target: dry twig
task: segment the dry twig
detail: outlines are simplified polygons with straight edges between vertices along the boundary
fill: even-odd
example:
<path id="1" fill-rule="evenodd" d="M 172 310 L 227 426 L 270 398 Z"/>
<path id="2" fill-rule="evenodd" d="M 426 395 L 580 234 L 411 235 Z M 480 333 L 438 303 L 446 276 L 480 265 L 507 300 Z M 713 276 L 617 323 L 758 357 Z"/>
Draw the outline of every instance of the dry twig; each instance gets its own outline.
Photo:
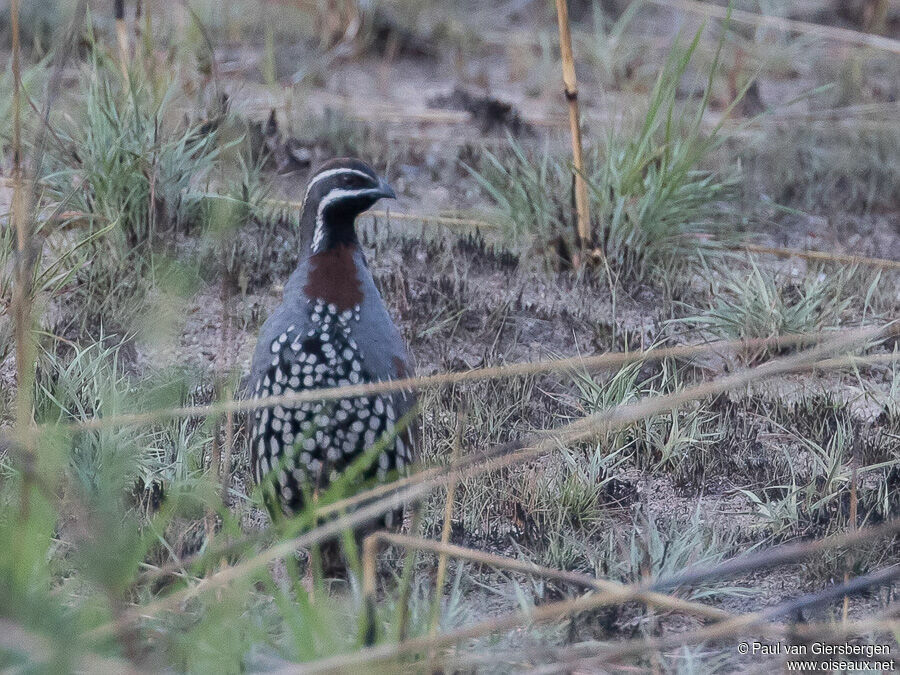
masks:
<path id="1" fill-rule="evenodd" d="M 579 249 L 584 249 L 589 243 L 591 238 L 590 227 L 589 202 L 587 185 L 584 175 L 584 167 L 577 84 L 567 4 L 567 0 L 556 0 L 557 20 L 559 29 L 564 88 L 565 97 L 568 103 L 570 132 L 572 144 L 573 156 L 575 202 L 577 218 L 577 233 Z"/>
<path id="2" fill-rule="evenodd" d="M 391 661 L 400 657 L 454 644 L 518 626 L 542 621 L 555 620 L 594 608 L 635 600 L 642 592 L 673 585 L 674 579 L 629 585 L 619 590 L 601 592 L 538 607 L 526 612 L 518 611 L 443 634 L 434 638 L 427 637 L 408 640 L 404 643 L 368 648 L 354 654 L 344 654 L 300 666 L 297 672 L 308 673 L 340 671 Z M 819 593 L 801 597 L 764 611 L 740 616 L 685 634 L 613 645 L 602 657 L 590 659 L 589 665 L 598 665 L 654 649 L 722 638 L 734 635 L 745 629 L 763 624 L 792 611 L 888 582 L 900 577 L 900 565 L 895 565 L 845 584 L 831 587 Z M 754 555 L 743 556 L 742 565 L 730 565 L 731 569 L 764 569 L 809 557 L 829 548 L 851 546 L 858 543 L 861 533 L 866 532 L 870 535 L 887 536 L 900 530 L 900 520 L 895 520 L 878 527 L 807 543 L 799 552 L 796 546 L 779 547 Z M 723 577 L 718 567 L 727 567 L 733 559 L 696 576 L 697 581 Z M 578 662 L 581 667 L 589 662 Z"/>
<path id="3" fill-rule="evenodd" d="M 608 580 L 600 579 L 581 573 L 554 569 L 531 562 L 501 556 L 447 543 L 382 531 L 369 536 L 384 543 L 428 552 L 443 556 L 449 556 L 514 572 L 547 578 L 599 591 L 620 591 L 625 588 L 624 584 Z M 646 592 L 635 599 L 638 601 L 667 610 L 683 612 L 710 620 L 720 620 L 732 618 L 731 614 L 721 609 L 656 592 Z"/>
<path id="4" fill-rule="evenodd" d="M 781 17 L 757 14 L 741 10 L 733 9 L 729 20 L 759 27 L 764 26 L 780 30 L 815 36 L 859 46 L 868 47 L 900 54 L 900 41 L 882 36 L 836 27 L 794 20 Z M 694 0 L 647 0 L 654 4 L 709 17 L 724 19 L 728 13 L 728 8 Z"/>
<path id="5" fill-rule="evenodd" d="M 271 561 L 291 554 L 297 549 L 311 546 L 333 538 L 348 529 L 353 529 L 405 504 L 418 501 L 435 489 L 447 485 L 451 480 L 467 478 L 519 464 L 558 447 L 560 443 L 574 443 L 583 442 L 599 434 L 623 428 L 642 419 L 674 409 L 691 401 L 738 388 L 759 379 L 816 367 L 823 356 L 831 352 L 846 349 L 857 343 L 878 337 L 882 328 L 854 331 L 790 357 L 773 360 L 759 366 L 677 392 L 614 407 L 568 424 L 551 432 L 540 433 L 524 442 L 508 444 L 465 459 L 458 463 L 424 477 L 415 475 L 414 482 L 405 484 L 404 488 L 317 527 L 298 537 L 280 542 L 251 558 L 214 574 L 194 585 L 126 613 L 118 624 L 106 624 L 91 632 L 96 638 L 108 635 L 118 627 L 144 616 L 152 616 L 178 607 L 187 600 L 203 592 L 223 587 L 235 580 L 259 573 Z M 889 527 L 897 527 L 900 521 L 892 521 Z M 846 537 L 854 541 L 852 533 Z"/>
<path id="6" fill-rule="evenodd" d="M 99 429 L 128 424 L 146 424 L 165 419 L 217 415 L 229 411 L 249 411 L 277 405 L 294 405 L 302 402 L 335 400 L 341 398 L 373 395 L 403 390 L 417 390 L 480 380 L 562 372 L 578 369 L 594 370 L 618 367 L 637 362 L 657 361 L 672 358 L 687 358 L 726 350 L 762 347 L 781 347 L 807 344 L 831 337 L 854 334 L 856 330 L 839 333 L 796 334 L 771 338 L 714 342 L 703 345 L 687 345 L 630 352 L 617 352 L 588 357 L 575 357 L 546 361 L 528 362 L 373 383 L 313 390 L 249 400 L 223 401 L 207 405 L 187 406 L 140 413 L 131 413 L 91 419 L 66 425 L 55 425 L 53 429 Z M 892 355 L 877 355 L 870 357 L 848 357 L 840 362 L 831 363 L 828 368 L 859 366 L 892 360 Z M 870 335 L 890 334 L 890 326 L 872 328 Z"/>

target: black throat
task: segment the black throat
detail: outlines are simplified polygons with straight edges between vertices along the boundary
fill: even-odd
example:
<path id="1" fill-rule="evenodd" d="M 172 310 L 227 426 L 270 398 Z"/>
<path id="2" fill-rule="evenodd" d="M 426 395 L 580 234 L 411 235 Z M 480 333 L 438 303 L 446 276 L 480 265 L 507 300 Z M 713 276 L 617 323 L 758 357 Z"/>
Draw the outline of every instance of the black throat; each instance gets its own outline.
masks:
<path id="1" fill-rule="evenodd" d="M 356 231 L 355 222 L 358 215 L 371 207 L 375 200 L 369 196 L 361 196 L 353 198 L 342 199 L 330 204 L 319 214 L 320 204 L 315 204 L 304 213 L 304 229 L 312 231 L 308 242 L 311 252 L 321 252 L 341 246 L 357 246 L 359 242 Z"/>
<path id="2" fill-rule="evenodd" d="M 355 225 L 356 213 L 326 213 L 323 218 L 323 237 L 316 247 L 317 252 L 333 249 L 340 246 L 350 246 L 359 244 Z"/>

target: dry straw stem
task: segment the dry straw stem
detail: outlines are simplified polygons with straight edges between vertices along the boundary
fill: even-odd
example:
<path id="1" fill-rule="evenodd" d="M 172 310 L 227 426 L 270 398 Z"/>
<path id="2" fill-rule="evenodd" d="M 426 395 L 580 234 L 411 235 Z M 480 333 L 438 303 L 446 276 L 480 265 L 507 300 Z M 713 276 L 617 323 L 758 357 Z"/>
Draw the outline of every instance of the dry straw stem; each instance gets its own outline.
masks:
<path id="1" fill-rule="evenodd" d="M 16 420 L 19 433 L 23 432 L 30 422 L 30 391 L 28 386 L 31 358 L 30 340 L 31 326 L 31 286 L 33 257 L 32 252 L 32 232 L 27 219 L 25 191 L 23 176 L 21 134 L 21 55 L 19 23 L 19 0 L 11 0 L 10 7 L 12 40 L 13 112 L 13 136 L 12 143 L 13 165 L 13 194 L 11 208 L 12 227 L 16 235 L 15 286 L 12 302 L 12 308 L 15 327 L 17 390 Z"/>
<path id="2" fill-rule="evenodd" d="M 850 120 L 861 121 L 860 118 L 871 117 L 871 121 L 894 122 L 900 112 L 900 103 L 896 102 L 870 103 L 844 106 L 833 108 L 819 108 L 811 110 L 783 110 L 752 119 L 758 124 L 785 122 L 806 121 L 839 121 Z M 745 125 L 751 120 L 742 120 L 730 118 L 725 123 L 729 125 Z"/>
<path id="3" fill-rule="evenodd" d="M 32 402 L 33 372 L 32 338 L 33 284 L 37 245 L 35 241 L 34 219 L 29 207 L 38 201 L 34 194 L 36 182 L 24 175 L 21 129 L 21 106 L 23 93 L 21 78 L 21 53 L 19 17 L 19 0 L 11 0 L 10 5 L 13 89 L 13 137 L 12 141 L 13 159 L 11 224 L 16 234 L 15 282 L 12 303 L 16 350 L 16 432 L 22 439 L 21 446 L 26 455 L 33 449 Z M 43 111 L 39 114 L 42 122 L 32 147 L 32 173 L 40 175 L 46 132 L 50 128 L 49 117 L 51 108 L 60 88 L 63 67 L 71 51 L 85 14 L 87 0 L 79 0 L 74 12 L 62 46 L 55 50 L 54 65 L 47 87 Z M 26 456 L 26 487 L 35 478 L 28 468 Z M 27 502 L 27 489 L 22 499 Z"/>
<path id="4" fill-rule="evenodd" d="M 423 470 L 412 476 L 402 478 L 390 483 L 381 484 L 363 492 L 320 507 L 317 512 L 321 516 L 340 514 L 362 503 L 368 502 L 415 483 L 436 478 L 444 474 L 449 469 L 439 466 Z M 150 569 L 144 575 L 144 581 L 170 575 L 185 576 L 184 568 L 204 557 L 221 557 L 241 546 L 241 541 L 219 550 L 213 550 L 187 557 L 177 562 Z M 847 356 L 835 359 L 823 359 L 809 368 L 828 370 L 869 366 L 894 362 L 898 357 L 892 354 L 881 354 L 867 357 Z M 714 343 L 707 346 L 711 349 L 723 346 L 744 346 L 762 344 L 776 344 L 775 341 L 765 340 Z M 600 357 L 581 357 L 565 360 L 589 369 L 597 366 L 592 364 L 591 360 L 611 356 L 607 354 Z M 818 334 L 807 336 L 803 335 L 791 336 L 798 340 L 794 344 L 812 340 L 822 336 Z M 645 355 L 643 360 L 665 358 L 651 351 L 637 353 Z M 476 380 L 478 375 L 487 376 L 482 369 L 463 372 Z M 518 449 L 522 447 L 521 441 L 509 445 Z M 459 469 L 463 464 L 454 462 L 452 468 Z M 530 364 L 517 364 L 506 368 L 510 369 Z M 505 372 L 505 375 L 513 376 L 523 373 Z M 418 378 L 416 382 L 426 381 L 431 378 Z M 548 362 L 547 367 L 559 362 Z M 777 344 L 786 344 L 779 340 Z M 0 444 L 4 439 L 0 435 Z"/>
<path id="5" fill-rule="evenodd" d="M 880 258 L 875 258 L 846 254 L 795 249 L 769 247 L 750 244 L 741 244 L 729 248 L 736 251 L 745 250 L 752 253 L 772 255 L 783 258 L 796 257 L 817 262 L 826 262 L 853 265 L 860 265 L 900 271 L 900 261 Z"/>
<path id="6" fill-rule="evenodd" d="M 549 620 L 556 620 L 595 608 L 637 600 L 641 595 L 659 586 L 672 585 L 665 580 L 624 586 L 620 589 L 584 595 L 575 599 L 552 603 L 524 611 L 518 611 L 433 637 L 417 638 L 398 644 L 389 644 L 365 649 L 353 654 L 335 656 L 300 666 L 296 672 L 307 673 L 346 671 L 453 644 L 521 626 Z M 823 602 L 831 598 L 894 580 L 900 575 L 900 564 L 818 593 L 783 603 L 765 611 L 739 616 L 690 633 L 653 640 L 637 640 L 614 646 L 604 661 L 617 659 L 650 649 L 687 644 L 687 639 L 698 642 L 731 636 L 747 628 L 766 623 L 787 612 Z M 790 545 L 744 556 L 744 564 L 733 568 L 747 567 L 758 570 L 806 558 L 831 548 L 852 546 L 874 538 L 891 535 L 900 529 L 900 520 L 894 520 L 877 527 L 807 543 L 801 546 Z M 716 566 L 705 571 L 709 578 L 721 577 Z"/>
<path id="7" fill-rule="evenodd" d="M 333 400 L 348 397 L 367 396 L 403 390 L 418 390 L 481 380 L 564 372 L 576 369 L 594 370 L 619 367 L 636 362 L 657 361 L 672 358 L 688 358 L 709 353 L 763 347 L 781 347 L 807 344 L 838 336 L 856 334 L 856 330 L 849 331 L 794 334 L 770 338 L 713 342 L 701 345 L 687 345 L 630 352 L 616 352 L 587 357 L 579 356 L 547 361 L 528 362 L 373 383 L 320 389 L 241 401 L 222 401 L 208 405 L 188 406 L 148 412 L 99 417 L 67 425 L 54 425 L 53 429 L 98 429 L 130 424 L 148 424 L 164 419 L 217 415 L 229 411 L 249 411 L 279 405 L 292 405 L 304 402 Z M 857 357 L 852 364 L 849 360 L 846 365 L 864 365 L 867 357 Z M 889 328 L 885 326 L 872 328 L 872 336 Z"/>
<path id="8" fill-rule="evenodd" d="M 796 257 L 812 261 L 869 266 L 892 270 L 900 270 L 900 261 L 895 260 L 812 250 L 772 247 L 743 243 L 745 244 L 726 244 L 725 248 L 732 251 L 745 251 L 753 253 L 772 255 L 784 258 Z M 386 210 L 373 212 L 369 215 L 390 219 L 442 224 L 452 228 L 476 228 L 480 230 L 490 230 L 499 228 L 497 224 L 483 219 L 447 216 L 431 216 L 423 214 L 399 213 Z M 272 200 L 269 202 L 277 205 L 298 208 L 302 207 L 302 203 Z"/>
<path id="9" fill-rule="evenodd" d="M 815 36 L 859 46 L 868 47 L 900 54 L 900 41 L 885 37 L 842 28 L 771 16 L 733 9 L 730 17 L 731 21 L 759 27 L 763 26 L 780 30 Z M 724 20 L 728 12 L 727 8 L 693 0 L 646 0 L 653 4 Z"/>
<path id="10" fill-rule="evenodd" d="M 817 262 L 859 265 L 874 267 L 890 270 L 900 270 L 900 261 L 888 259 L 820 251 L 787 248 L 769 247 L 746 243 L 744 244 L 726 244 L 725 248 L 732 251 L 747 251 L 753 253 L 772 255 L 785 258 L 796 257 Z M 497 229 L 497 224 L 481 219 L 473 219 L 458 217 L 436 217 L 417 214 L 399 213 L 384 211 L 371 214 L 390 219 L 446 224 L 451 227 L 459 228 L 472 227 L 484 230 Z M 303 205 L 295 202 L 272 202 L 280 205 L 299 207 Z"/>
<path id="11" fill-rule="evenodd" d="M 557 20 L 559 29 L 564 88 L 565 97 L 568 103 L 570 130 L 572 143 L 575 190 L 575 201 L 577 220 L 577 233 L 580 247 L 584 248 L 591 239 L 590 230 L 589 202 L 587 185 L 584 175 L 584 167 L 577 85 L 575 67 L 567 5 L 567 0 L 556 0 Z"/>
<path id="12" fill-rule="evenodd" d="M 24 458 L 23 486 L 20 494 L 19 519 L 27 520 L 30 507 L 30 498 L 33 481 L 31 470 L 36 449 L 35 437 L 30 433 L 32 428 L 33 354 L 32 335 L 33 287 L 35 256 L 32 221 L 28 218 L 25 186 L 23 180 L 23 161 L 21 130 L 21 101 L 22 93 L 21 70 L 21 50 L 19 26 L 19 0 L 11 0 L 10 7 L 12 41 L 13 111 L 13 189 L 11 218 L 16 237 L 16 254 L 14 270 L 15 282 L 11 301 L 14 329 L 16 371 L 15 432 L 23 440 L 22 447 Z M 23 540 L 18 538 L 14 543 L 13 560 L 20 561 Z"/>
<path id="13" fill-rule="evenodd" d="M 474 228 L 485 230 L 499 229 L 499 224 L 481 219 L 476 219 L 457 216 L 434 216 L 423 214 L 397 213 L 388 210 L 368 212 L 371 216 L 384 218 L 388 220 L 401 220 L 426 223 L 434 223 L 444 225 L 452 229 L 467 228 Z"/>
<path id="14" fill-rule="evenodd" d="M 679 647 L 684 645 L 708 642 L 736 636 L 749 629 L 763 627 L 773 619 L 833 600 L 845 594 L 857 593 L 875 586 L 894 583 L 900 576 L 900 564 L 896 564 L 833 587 L 786 601 L 768 609 L 747 614 L 687 633 L 655 638 L 637 639 L 593 649 L 602 653 L 595 656 L 570 660 L 544 670 L 534 671 L 541 673 L 568 672 L 572 669 L 594 668 L 619 661 L 623 658 L 637 656 L 647 652 Z M 900 620 L 883 622 L 882 628 L 892 633 L 900 627 Z M 836 630 L 843 632 L 842 627 L 848 624 L 836 624 Z M 812 634 L 820 640 L 822 634 Z M 767 627 L 779 632 L 776 627 Z"/>
<path id="15" fill-rule="evenodd" d="M 447 109 L 418 110 L 387 104 L 380 104 L 377 113 L 361 107 L 363 102 L 346 97 L 333 105 L 351 120 L 364 123 L 391 122 L 398 126 L 390 131 L 391 138 L 401 138 L 409 142 L 428 143 L 438 142 L 461 145 L 473 142 L 471 138 L 465 135 L 442 136 L 425 134 L 420 128 L 411 132 L 409 123 L 428 124 L 433 126 L 466 124 L 471 121 L 471 114 Z M 809 122 L 854 120 L 857 125 L 873 124 L 874 128 L 882 129 L 884 124 L 892 121 L 898 107 L 896 103 L 878 103 L 803 111 L 791 111 L 772 112 L 751 119 L 730 117 L 724 121 L 724 127 L 740 127 L 731 133 L 737 135 L 751 127 L 758 127 L 768 124 L 801 120 Z M 569 127 L 569 118 L 560 116 L 546 116 L 522 112 L 522 119 L 530 125 L 558 129 Z M 594 123 L 608 123 L 610 119 L 609 113 L 586 110 L 581 112 L 582 118 Z M 717 126 L 721 119 L 714 114 L 702 121 L 704 125 Z M 268 116 L 271 107 L 249 107 L 248 111 Z M 494 144 L 503 139 L 487 137 L 480 142 Z M 282 200 L 274 200 L 289 204 L 294 202 Z M 635 40 L 645 40 L 639 36 L 634 36 Z"/>
<path id="16" fill-rule="evenodd" d="M 595 654 L 604 649 L 612 649 L 613 645 L 596 641 L 590 641 L 557 648 L 522 649 L 511 652 L 498 652 L 457 656 L 445 659 L 443 664 L 449 668 L 470 668 L 501 663 L 525 663 L 528 658 L 546 660 L 551 659 L 557 662 L 542 668 L 529 667 L 528 672 L 534 674 L 571 673 L 574 667 L 582 663 L 578 658 L 582 654 Z M 773 639 L 779 638 L 827 640 L 845 639 L 858 636 L 896 633 L 900 628 L 900 620 L 881 617 L 875 617 L 837 624 L 825 622 L 798 624 L 787 624 L 765 623 L 751 627 L 754 635 L 764 634 Z M 673 642 L 677 639 L 676 648 L 689 644 L 703 642 L 706 629 L 700 629 L 704 632 L 687 632 L 672 636 Z M 641 643 L 640 653 L 661 649 L 649 640 L 635 640 L 634 644 Z M 773 664 L 769 663 L 759 670 L 745 671 L 755 673 L 771 673 Z M 593 660 L 584 659 L 591 665 Z M 602 658 L 604 664 L 610 659 Z M 620 646 L 631 643 L 616 643 Z"/>
<path id="17" fill-rule="evenodd" d="M 456 492 L 458 485 L 458 480 L 453 478 L 447 488 L 445 500 L 444 516 L 441 534 L 441 544 L 448 545 L 451 536 L 453 512 Z M 457 463 L 462 454 L 462 441 L 465 423 L 465 416 L 462 411 L 458 411 L 456 431 L 454 437 L 452 454 L 450 459 L 451 463 Z M 438 566 L 435 581 L 436 597 L 442 597 L 446 574 L 448 556 L 446 552 L 440 552 L 438 560 Z M 440 613 L 440 604 L 438 600 L 433 604 L 430 628 L 430 634 L 435 635 L 439 627 Z"/>
<path id="18" fill-rule="evenodd" d="M 595 590 L 615 592 L 624 589 L 625 585 L 612 581 L 596 578 L 582 573 L 560 570 L 539 565 L 532 562 L 505 557 L 447 543 L 382 531 L 371 534 L 370 538 L 392 545 L 448 556 L 514 572 L 547 578 Z M 677 611 L 713 620 L 721 620 L 734 617 L 730 613 L 714 607 L 655 592 L 646 592 L 635 598 L 646 604 L 655 606 L 666 610 Z"/>
<path id="19" fill-rule="evenodd" d="M 726 244 L 725 248 L 732 251 L 765 254 L 786 258 L 795 257 L 818 262 L 861 265 L 891 270 L 900 270 L 900 261 L 895 260 L 819 251 L 761 246 L 747 243 L 745 244 Z M 452 229 L 462 229 L 475 228 L 481 230 L 494 230 L 498 228 L 498 224 L 482 219 L 453 216 L 448 216 L 395 212 L 388 210 L 370 211 L 369 216 L 391 220 L 440 224 Z M 276 207 L 302 209 L 303 202 L 269 199 L 263 202 Z M 70 224 L 71 227 L 84 225 L 87 221 L 83 220 Z M 67 216 L 78 216 L 75 212 Z"/>
<path id="20" fill-rule="evenodd" d="M 122 71 L 123 79 L 127 84 L 129 78 L 129 46 L 128 33 L 125 18 L 124 0 L 114 0 L 115 31 L 117 39 L 120 67 Z"/>
<path id="21" fill-rule="evenodd" d="M 441 224 L 453 228 L 469 228 L 473 227 L 487 230 L 498 229 L 498 224 L 489 221 L 456 216 L 437 216 L 425 214 L 399 213 L 387 209 L 370 211 L 366 215 L 377 218 L 383 218 L 387 220 L 394 220 Z M 282 208 L 287 208 L 300 210 L 304 206 L 303 202 L 289 200 L 265 199 L 263 203 Z M 220 195 L 211 194 L 207 196 L 215 197 Z"/>
<path id="22" fill-rule="evenodd" d="M 294 553 L 297 549 L 311 546 L 333 538 L 348 529 L 353 529 L 407 503 L 418 501 L 436 489 L 444 487 L 454 480 L 461 480 L 518 464 L 558 448 L 560 444 L 582 442 L 601 434 L 620 429 L 646 418 L 675 409 L 689 402 L 741 387 L 763 378 L 817 367 L 820 359 L 829 353 L 847 349 L 858 343 L 877 338 L 885 329 L 877 327 L 851 331 L 825 343 L 790 357 L 772 360 L 762 365 L 667 395 L 646 398 L 636 402 L 617 406 L 573 422 L 553 431 L 535 435 L 525 441 L 503 445 L 465 459 L 424 477 L 420 475 L 405 484 L 404 488 L 313 529 L 298 537 L 279 542 L 249 559 L 211 575 L 196 584 L 126 613 L 116 623 L 103 625 L 91 632 L 94 637 L 106 637 L 129 622 L 178 608 L 186 601 L 204 592 L 224 587 L 233 581 L 259 573 L 272 561 Z M 892 521 L 891 528 L 900 523 Z"/>

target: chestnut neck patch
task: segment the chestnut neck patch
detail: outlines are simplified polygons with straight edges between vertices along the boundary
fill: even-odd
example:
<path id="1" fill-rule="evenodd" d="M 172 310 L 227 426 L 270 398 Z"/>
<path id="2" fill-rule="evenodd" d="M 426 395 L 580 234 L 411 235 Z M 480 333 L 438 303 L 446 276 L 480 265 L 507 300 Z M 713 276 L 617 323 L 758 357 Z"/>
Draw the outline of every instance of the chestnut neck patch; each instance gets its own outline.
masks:
<path id="1" fill-rule="evenodd" d="M 360 304 L 363 299 L 363 295 L 354 258 L 355 245 L 339 245 L 311 255 L 309 259 L 309 269 L 304 292 L 308 298 L 316 298 L 335 305 L 340 312 L 350 309 Z"/>

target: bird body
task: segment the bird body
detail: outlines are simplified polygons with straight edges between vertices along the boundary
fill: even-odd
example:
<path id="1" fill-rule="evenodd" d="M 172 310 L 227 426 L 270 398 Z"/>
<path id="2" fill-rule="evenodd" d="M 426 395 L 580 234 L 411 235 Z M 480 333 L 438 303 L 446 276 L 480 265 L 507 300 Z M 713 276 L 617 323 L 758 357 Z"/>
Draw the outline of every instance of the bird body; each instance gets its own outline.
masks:
<path id="1" fill-rule="evenodd" d="M 357 241 L 354 224 L 355 216 L 383 196 L 393 196 L 393 191 L 359 160 L 334 160 L 311 178 L 301 217 L 302 239 L 310 244 L 284 289 L 283 302 L 263 324 L 252 363 L 250 385 L 254 398 L 403 378 L 413 373 L 403 341 L 386 308 Z M 362 455 L 378 444 L 380 448 L 363 477 L 383 479 L 392 471 L 404 469 L 412 460 L 411 434 L 403 426 L 415 400 L 409 392 L 395 392 L 376 395 L 279 405 L 254 411 L 251 421 L 251 459 L 256 482 L 271 480 L 271 492 L 283 512 L 296 513 L 304 507 L 307 497 L 326 488 Z"/>

